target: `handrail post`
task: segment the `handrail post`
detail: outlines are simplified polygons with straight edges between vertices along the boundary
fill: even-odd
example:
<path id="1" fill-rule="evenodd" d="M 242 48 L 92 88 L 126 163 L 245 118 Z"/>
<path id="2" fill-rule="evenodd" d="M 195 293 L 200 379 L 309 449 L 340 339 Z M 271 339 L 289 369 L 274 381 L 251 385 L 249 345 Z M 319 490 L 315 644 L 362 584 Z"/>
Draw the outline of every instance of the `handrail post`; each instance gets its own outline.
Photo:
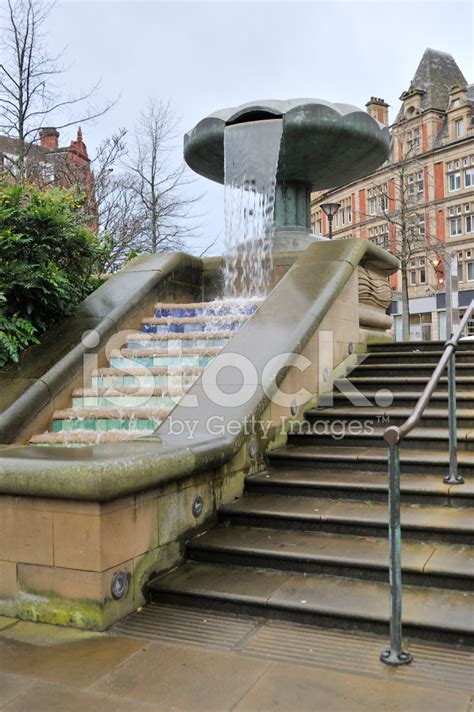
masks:
<path id="1" fill-rule="evenodd" d="M 448 363 L 448 407 L 449 429 L 449 472 L 444 478 L 444 483 L 451 485 L 458 485 L 464 483 L 464 478 L 458 474 L 457 452 L 458 448 L 457 431 L 456 396 L 456 353 L 454 349 Z"/>
<path id="2" fill-rule="evenodd" d="M 388 470 L 389 484 L 388 493 L 389 527 L 389 571 L 390 593 L 390 648 L 384 651 L 380 657 L 381 661 L 392 666 L 405 665 L 411 663 L 413 659 L 411 654 L 402 650 L 402 582 L 401 559 L 401 534 L 400 511 L 400 474 L 399 433 L 398 428 L 392 427 L 387 429 L 385 436 L 388 447 Z"/>

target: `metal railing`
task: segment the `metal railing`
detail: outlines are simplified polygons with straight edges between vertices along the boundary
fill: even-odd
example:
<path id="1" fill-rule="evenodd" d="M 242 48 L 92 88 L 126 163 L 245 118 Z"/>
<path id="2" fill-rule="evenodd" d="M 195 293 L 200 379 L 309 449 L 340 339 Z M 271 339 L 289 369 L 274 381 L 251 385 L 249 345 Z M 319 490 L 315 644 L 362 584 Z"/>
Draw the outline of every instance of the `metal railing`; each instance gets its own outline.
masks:
<path id="1" fill-rule="evenodd" d="M 419 422 L 443 373 L 448 365 L 449 454 L 449 471 L 444 479 L 445 483 L 453 485 L 461 484 L 465 481 L 458 475 L 457 454 L 456 387 L 455 350 L 474 309 L 474 299 L 467 308 L 462 320 L 452 335 L 445 344 L 442 356 L 409 418 L 401 426 L 389 426 L 383 434 L 388 447 L 388 465 L 389 487 L 388 499 L 389 507 L 389 558 L 390 590 L 390 648 L 384 651 L 380 657 L 383 662 L 390 665 L 402 665 L 412 662 L 412 655 L 402 650 L 402 592 L 400 502 L 400 460 L 399 447 L 401 442 Z"/>

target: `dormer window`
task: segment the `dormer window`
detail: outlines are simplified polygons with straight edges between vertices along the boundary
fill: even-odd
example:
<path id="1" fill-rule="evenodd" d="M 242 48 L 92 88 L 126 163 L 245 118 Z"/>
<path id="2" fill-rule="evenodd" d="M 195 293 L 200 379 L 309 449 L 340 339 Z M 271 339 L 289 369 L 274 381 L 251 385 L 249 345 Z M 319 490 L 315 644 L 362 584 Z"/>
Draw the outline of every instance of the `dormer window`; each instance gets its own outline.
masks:
<path id="1" fill-rule="evenodd" d="M 455 120 L 454 125 L 455 123 L 455 138 L 459 138 L 463 137 L 465 133 L 464 118 L 460 118 Z"/>
<path id="2" fill-rule="evenodd" d="M 460 107 L 460 99 L 458 98 L 454 100 L 453 100 L 452 104 L 452 108 L 455 109 Z"/>

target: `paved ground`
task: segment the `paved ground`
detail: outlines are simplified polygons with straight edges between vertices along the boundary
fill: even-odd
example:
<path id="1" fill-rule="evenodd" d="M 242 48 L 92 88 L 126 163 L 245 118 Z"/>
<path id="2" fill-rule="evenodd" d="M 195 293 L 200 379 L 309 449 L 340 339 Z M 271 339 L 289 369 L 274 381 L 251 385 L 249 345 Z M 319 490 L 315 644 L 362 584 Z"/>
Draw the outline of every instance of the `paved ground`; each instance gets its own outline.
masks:
<path id="1" fill-rule="evenodd" d="M 366 634 L 338 632 L 281 622 L 269 622 L 170 608 L 147 609 L 110 633 L 97 634 L 0 618 L 0 709 L 4 712 L 198 712 L 359 712 L 442 712 L 474 712 L 474 700 L 469 689 L 473 657 L 464 649 L 425 643 L 412 644 L 410 648 L 417 658 L 410 668 L 390 669 L 377 661 L 383 639 Z"/>

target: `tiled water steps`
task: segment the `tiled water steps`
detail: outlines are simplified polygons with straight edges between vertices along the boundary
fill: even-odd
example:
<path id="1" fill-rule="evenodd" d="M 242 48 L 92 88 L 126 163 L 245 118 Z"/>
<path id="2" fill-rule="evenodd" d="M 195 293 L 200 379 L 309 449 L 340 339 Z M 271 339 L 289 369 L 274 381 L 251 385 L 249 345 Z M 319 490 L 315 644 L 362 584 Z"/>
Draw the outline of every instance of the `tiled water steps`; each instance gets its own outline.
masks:
<path id="1" fill-rule="evenodd" d="M 184 395 L 189 388 L 201 374 L 204 368 L 226 345 L 233 334 L 259 306 L 260 301 L 249 300 L 175 304 L 156 304 L 153 317 L 142 320 L 141 331 L 129 333 L 125 348 L 111 353 L 108 367 L 93 370 L 90 387 L 76 389 L 72 395 L 72 407 L 56 411 L 53 415 L 50 432 L 34 436 L 30 443 L 40 445 L 76 445 L 138 438 L 153 432 Z"/>
<path id="2" fill-rule="evenodd" d="M 369 580 L 388 581 L 388 543 L 386 538 L 306 531 L 245 526 L 219 526 L 192 540 L 187 548 L 191 560 L 315 573 L 342 575 Z M 404 540 L 402 548 L 402 569 L 405 583 L 420 584 L 430 586 L 434 585 L 468 591 L 472 589 L 474 570 L 474 547 L 460 544 L 430 543 Z"/>
<path id="3" fill-rule="evenodd" d="M 185 394 L 189 387 L 158 387 L 151 385 L 150 387 L 142 386 L 124 386 L 119 389 L 112 387 L 81 389 L 74 389 L 72 396 L 72 408 L 95 407 L 102 408 L 106 407 L 133 408 L 143 407 L 152 408 L 172 408 Z"/>
<path id="4" fill-rule="evenodd" d="M 353 627 L 387 632 L 389 617 L 389 589 L 386 583 L 360 580 L 336 576 L 306 573 L 295 573 L 267 568 L 189 561 L 176 570 L 150 582 L 149 591 L 155 601 L 171 602 L 252 614 L 273 618 L 281 618 L 336 627 Z M 473 637 L 472 594 L 462 591 L 416 586 L 404 586 L 404 633 L 432 637 L 459 642 L 469 642 Z"/>
<path id="5" fill-rule="evenodd" d="M 142 329 L 144 333 L 185 333 L 205 330 L 209 324 L 209 315 L 204 316 L 186 317 L 153 317 L 142 320 Z M 240 314 L 236 316 L 231 314 L 229 315 L 220 315 L 217 320 L 216 324 L 220 330 L 236 330 L 250 318 L 250 314 Z"/>
<path id="6" fill-rule="evenodd" d="M 95 369 L 92 373 L 92 388 L 110 387 L 119 388 L 141 385 L 148 386 L 152 384 L 157 387 L 168 387 L 192 385 L 202 372 L 205 367 L 189 365 L 164 367 L 154 366 L 150 367 L 135 365 L 122 368 L 106 367 Z"/>
<path id="7" fill-rule="evenodd" d="M 387 502 L 388 480 L 385 472 L 352 471 L 336 470 L 327 468 L 315 469 L 295 469 L 273 468 L 246 478 L 246 491 L 250 494 L 261 494 L 266 493 L 286 495 L 290 492 L 300 496 L 325 497 L 361 500 L 365 502 L 381 501 Z M 416 475 L 402 472 L 400 479 L 400 487 L 402 502 L 427 503 L 443 506 L 449 503 L 455 506 L 462 506 L 466 502 L 474 505 L 474 478 L 468 479 L 463 486 L 445 484 L 442 477 L 428 474 Z"/>

